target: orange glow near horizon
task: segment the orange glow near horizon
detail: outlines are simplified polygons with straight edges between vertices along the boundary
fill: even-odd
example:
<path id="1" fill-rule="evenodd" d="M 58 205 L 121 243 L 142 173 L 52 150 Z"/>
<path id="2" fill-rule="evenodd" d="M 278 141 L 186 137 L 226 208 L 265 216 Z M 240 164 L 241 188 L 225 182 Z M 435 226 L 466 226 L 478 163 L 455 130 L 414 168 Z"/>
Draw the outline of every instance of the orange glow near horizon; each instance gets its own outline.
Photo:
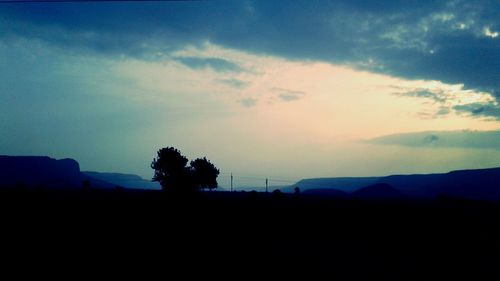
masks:
<path id="1" fill-rule="evenodd" d="M 342 175 L 348 175 L 352 170 L 349 165 L 357 161 L 382 161 L 388 170 L 406 171 L 399 168 L 405 167 L 411 172 L 418 172 L 439 162 L 443 168 L 454 167 L 452 161 L 445 165 L 438 161 L 430 162 L 421 161 L 421 165 L 408 166 L 396 164 L 399 156 L 415 157 L 422 153 L 406 148 L 392 148 L 362 145 L 361 141 L 385 135 L 423 131 L 500 130 L 500 122 L 491 119 L 475 117 L 454 111 L 452 106 L 481 102 L 493 102 L 492 94 L 464 89 L 463 85 L 451 85 L 437 81 L 409 80 L 358 70 L 351 67 L 317 62 L 297 62 L 269 56 L 260 56 L 222 48 L 209 44 L 203 49 L 188 48 L 175 55 L 190 57 L 216 57 L 242 65 L 243 71 L 217 71 L 208 67 L 197 69 L 190 68 L 177 61 L 168 59 L 159 63 L 130 60 L 117 63 L 114 71 L 120 76 L 132 81 L 138 92 L 129 91 L 130 98 L 136 102 L 178 108 L 186 115 L 195 117 L 182 120 L 174 131 L 165 132 L 160 138 L 168 138 L 171 143 L 186 151 L 203 149 L 212 153 L 211 157 L 228 167 L 240 166 L 256 173 L 263 169 L 271 169 L 280 163 L 293 161 L 291 152 L 296 153 L 302 157 L 295 168 L 290 163 L 285 174 L 301 171 L 311 174 L 308 167 L 324 165 L 323 175 L 332 175 L 331 169 Z M 443 157 L 444 161 L 467 155 L 468 159 L 473 159 L 469 152 L 460 153 L 443 150 L 428 159 Z M 374 175 L 384 171 L 373 167 L 381 165 L 372 163 L 363 170 L 358 170 L 356 174 Z M 424 96 L 404 95 L 413 91 L 427 91 L 434 99 Z M 456 168 L 465 167 L 467 163 L 454 160 L 457 164 Z M 248 159 L 252 162 L 247 168 L 240 159 Z M 472 165 L 496 162 L 492 158 Z M 443 108 L 447 108 L 447 114 L 436 114 Z M 236 84 L 228 84 L 223 81 L 232 81 Z M 496 151 L 488 156 L 495 157 Z M 197 140 L 192 139 L 193 134 L 197 136 Z M 342 165 L 337 164 L 342 159 Z"/>

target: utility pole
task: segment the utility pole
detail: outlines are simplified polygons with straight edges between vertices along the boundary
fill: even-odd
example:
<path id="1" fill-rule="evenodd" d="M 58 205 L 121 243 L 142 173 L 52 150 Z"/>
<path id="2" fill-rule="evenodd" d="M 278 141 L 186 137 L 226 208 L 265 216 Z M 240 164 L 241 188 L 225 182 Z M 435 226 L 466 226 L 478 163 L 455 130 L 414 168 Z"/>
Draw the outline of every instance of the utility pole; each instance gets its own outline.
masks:
<path id="1" fill-rule="evenodd" d="M 266 193 L 268 193 L 268 180 L 266 177 L 266 183 L 265 181 L 266 185 Z"/>
<path id="2" fill-rule="evenodd" d="M 233 192 L 233 176 L 232 172 L 230 178 L 231 184 L 230 191 Z"/>

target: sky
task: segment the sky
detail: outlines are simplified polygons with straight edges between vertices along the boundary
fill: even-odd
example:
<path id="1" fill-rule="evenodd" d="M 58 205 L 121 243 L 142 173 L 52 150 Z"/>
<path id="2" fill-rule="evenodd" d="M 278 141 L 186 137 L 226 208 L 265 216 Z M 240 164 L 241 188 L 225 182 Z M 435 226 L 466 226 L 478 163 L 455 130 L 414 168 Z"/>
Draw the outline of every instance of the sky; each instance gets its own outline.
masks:
<path id="1" fill-rule="evenodd" d="M 61 3 L 0 3 L 0 155 L 45 155 L 57 158 L 75 158 L 83 170 L 134 173 L 146 178 L 152 178 L 151 162 L 160 147 L 174 146 L 191 160 L 206 156 L 221 170 L 220 185 L 228 187 L 230 172 L 235 175 L 237 187 L 263 185 L 266 177 L 275 185 L 290 184 L 301 178 L 347 176 L 379 176 L 391 174 L 425 173 L 500 166 L 500 4 L 496 1 L 345 1 L 221 1 Z"/>

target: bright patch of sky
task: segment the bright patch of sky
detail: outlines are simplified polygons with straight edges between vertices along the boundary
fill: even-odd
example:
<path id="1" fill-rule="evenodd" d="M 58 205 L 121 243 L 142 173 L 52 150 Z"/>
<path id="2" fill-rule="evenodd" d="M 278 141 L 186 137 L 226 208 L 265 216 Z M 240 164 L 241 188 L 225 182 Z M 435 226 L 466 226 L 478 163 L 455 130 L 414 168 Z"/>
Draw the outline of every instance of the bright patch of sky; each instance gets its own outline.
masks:
<path id="1" fill-rule="evenodd" d="M 489 37 L 494 38 L 498 37 L 499 33 L 497 31 L 493 31 L 489 28 L 491 27 L 485 27 L 483 30 L 485 36 Z"/>
<path id="2" fill-rule="evenodd" d="M 2 140 L 2 153 L 17 154 L 46 154 L 57 157 L 74 157 L 80 161 L 83 169 L 107 171 L 135 172 L 147 178 L 151 173 L 148 165 L 156 149 L 165 146 L 176 146 L 190 158 L 205 156 L 212 160 L 226 173 L 231 172 L 289 179 L 295 179 L 297 175 L 320 176 L 374 175 L 389 172 L 384 169 L 396 161 L 387 147 L 377 148 L 359 141 L 387 134 L 428 130 L 452 130 L 467 129 L 486 130 L 499 129 L 498 123 L 485 116 L 476 116 L 453 109 L 458 105 L 497 103 L 491 94 L 437 81 L 403 79 L 323 62 L 292 61 L 277 57 L 257 55 L 221 47 L 207 42 L 203 47 L 187 47 L 157 62 L 132 59 L 108 59 L 57 53 L 52 49 L 34 42 L 23 42 L 14 49 L 2 46 L 5 60 L 16 60 L 17 70 L 2 70 L 2 92 L 14 92 L 3 103 L 2 129 L 7 137 Z M 178 57 L 189 57 L 201 61 L 224 61 L 238 67 L 238 71 L 220 71 L 211 67 L 195 67 L 179 62 Z M 426 162 L 407 170 L 411 172 L 429 170 Z M 411 148 L 397 148 L 399 153 L 415 154 Z M 361 160 L 368 166 L 352 170 Z M 25 73 L 21 79 L 16 78 L 18 73 Z M 440 170 L 454 167 L 450 164 Z"/>

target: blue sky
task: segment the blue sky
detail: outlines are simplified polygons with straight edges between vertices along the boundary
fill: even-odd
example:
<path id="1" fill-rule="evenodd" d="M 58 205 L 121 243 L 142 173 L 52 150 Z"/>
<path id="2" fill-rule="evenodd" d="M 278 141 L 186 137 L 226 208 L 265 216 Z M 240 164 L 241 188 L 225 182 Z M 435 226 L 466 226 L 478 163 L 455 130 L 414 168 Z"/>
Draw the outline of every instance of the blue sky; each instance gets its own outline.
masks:
<path id="1" fill-rule="evenodd" d="M 4 134 L 0 142 L 0 154 L 31 154 L 75 158 L 88 170 L 132 172 L 148 177 L 151 172 L 148 165 L 156 149 L 163 146 L 176 146 L 189 157 L 208 156 L 225 172 L 291 179 L 318 176 L 372 175 L 437 171 L 500 165 L 498 143 L 484 135 L 495 135 L 500 126 L 500 35 L 499 4 L 495 1 L 297 1 L 200 1 L 196 2 L 52 3 L 0 4 L 0 81 L 0 127 Z M 453 138 L 468 138 L 476 132 L 483 141 L 480 147 L 457 141 L 431 147 L 394 143 L 390 145 L 367 141 L 381 136 L 429 132 L 453 132 Z"/>

